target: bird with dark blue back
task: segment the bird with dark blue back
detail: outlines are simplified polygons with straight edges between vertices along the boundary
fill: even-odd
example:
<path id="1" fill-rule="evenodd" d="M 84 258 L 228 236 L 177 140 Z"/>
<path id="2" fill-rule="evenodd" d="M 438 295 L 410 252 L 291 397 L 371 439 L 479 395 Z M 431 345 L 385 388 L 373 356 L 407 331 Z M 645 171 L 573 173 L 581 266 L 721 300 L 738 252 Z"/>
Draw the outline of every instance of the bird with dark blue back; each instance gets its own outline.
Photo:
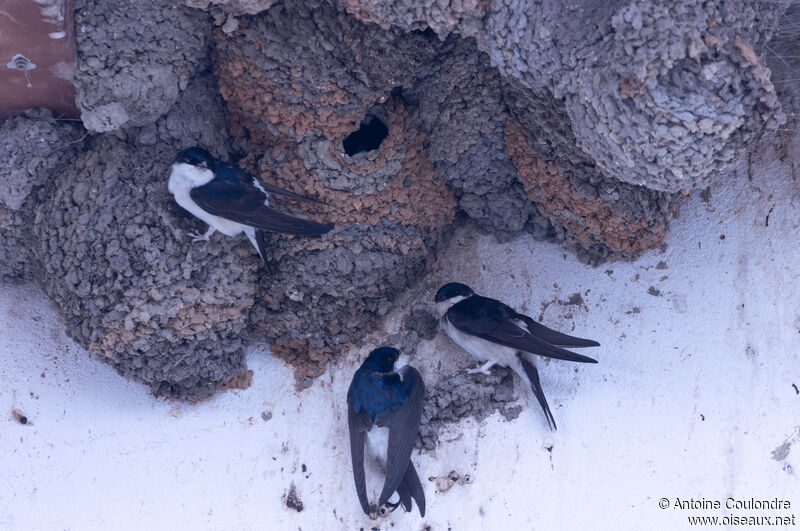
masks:
<path id="1" fill-rule="evenodd" d="M 414 442 L 416 438 L 425 395 L 425 387 L 421 376 L 417 370 L 407 364 L 401 367 L 396 364 L 401 351 L 392 347 L 381 347 L 372 351 L 354 375 L 347 394 L 349 435 L 353 472 L 357 495 L 364 513 L 373 517 L 393 511 L 401 504 L 407 513 L 412 510 L 412 499 L 417 505 L 421 516 L 425 515 L 425 496 L 418 475 L 410 458 Z M 367 486 L 368 482 L 365 465 L 374 465 L 369 469 L 374 472 L 370 479 L 378 481 L 373 494 L 379 492 L 376 503 L 370 503 Z M 399 500 L 393 503 L 388 500 L 397 492 Z M 380 487 L 380 471 L 385 477 Z M 369 460 L 365 463 L 365 450 Z"/>
<path id="2" fill-rule="evenodd" d="M 577 348 L 599 346 L 598 342 L 571 336 L 553 330 L 497 300 L 476 295 L 470 287 L 461 283 L 449 283 L 442 286 L 435 295 L 441 326 L 452 340 L 483 364 L 467 372 L 489 374 L 489 369 L 496 364 L 512 368 L 532 391 L 545 414 L 549 426 L 555 431 L 556 424 L 542 389 L 533 355 L 581 363 L 598 363 L 594 359 L 566 350 L 560 347 Z"/>
<path id="3" fill-rule="evenodd" d="M 196 241 L 207 241 L 214 232 L 218 231 L 228 236 L 235 236 L 244 232 L 264 260 L 262 231 L 266 231 L 303 236 L 318 236 L 333 229 L 333 223 L 319 223 L 282 213 L 269 206 L 270 194 L 279 194 L 298 200 L 320 203 L 313 199 L 287 191 L 262 181 L 252 174 L 216 158 L 203 148 L 193 147 L 181 151 L 172 165 L 168 188 L 179 205 L 210 226 L 204 234 L 188 233 Z"/>

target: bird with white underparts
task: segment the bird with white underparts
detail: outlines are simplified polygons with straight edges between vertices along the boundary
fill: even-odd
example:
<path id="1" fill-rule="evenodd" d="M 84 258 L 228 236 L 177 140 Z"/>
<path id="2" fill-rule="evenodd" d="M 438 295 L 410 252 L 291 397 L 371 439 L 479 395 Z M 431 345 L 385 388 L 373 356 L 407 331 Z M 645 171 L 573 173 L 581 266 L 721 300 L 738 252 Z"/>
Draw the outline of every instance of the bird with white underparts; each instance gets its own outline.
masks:
<path id="1" fill-rule="evenodd" d="M 179 205 L 207 224 L 209 229 L 203 234 L 189 233 L 194 242 L 207 240 L 217 231 L 232 237 L 244 232 L 264 260 L 263 239 L 258 231 L 267 231 L 302 236 L 319 236 L 333 229 L 333 223 L 320 223 L 282 213 L 268 206 L 271 194 L 280 194 L 296 200 L 321 203 L 313 199 L 287 191 L 260 180 L 254 175 L 215 157 L 202 147 L 191 147 L 180 152 L 172 165 L 167 187 Z"/>
<path id="2" fill-rule="evenodd" d="M 402 504 L 406 512 L 412 511 L 412 498 L 422 517 L 425 513 L 425 498 L 421 482 L 411 459 L 413 444 L 416 439 L 425 395 L 425 387 L 421 376 L 415 368 L 397 362 L 401 351 L 392 347 L 381 347 L 372 351 L 354 375 L 347 393 L 349 435 L 354 479 L 358 498 L 364 513 L 372 517 L 390 512 Z M 397 502 L 388 502 L 396 492 L 399 498 Z M 376 498 L 377 493 L 377 503 L 369 503 Z"/>
<path id="3" fill-rule="evenodd" d="M 449 283 L 442 286 L 435 295 L 441 326 L 449 337 L 483 365 L 467 372 L 489 374 L 489 369 L 496 364 L 512 368 L 531 389 L 545 414 L 549 426 L 555 431 L 556 424 L 542 389 L 533 355 L 581 363 L 598 363 L 595 359 L 568 351 L 561 347 L 577 348 L 599 346 L 597 341 L 570 336 L 553 330 L 497 300 L 477 295 L 467 285 L 460 283 Z"/>

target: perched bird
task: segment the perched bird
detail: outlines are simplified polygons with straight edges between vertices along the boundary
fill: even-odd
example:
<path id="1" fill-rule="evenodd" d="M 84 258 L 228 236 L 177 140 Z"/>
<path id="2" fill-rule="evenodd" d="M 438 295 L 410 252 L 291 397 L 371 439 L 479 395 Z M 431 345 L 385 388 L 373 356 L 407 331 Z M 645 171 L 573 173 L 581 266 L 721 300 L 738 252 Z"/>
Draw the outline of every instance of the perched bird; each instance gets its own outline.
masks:
<path id="1" fill-rule="evenodd" d="M 467 372 L 489 374 L 489 369 L 496 364 L 512 368 L 531 389 L 544 412 L 550 427 L 555 430 L 556 424 L 543 392 L 532 354 L 563 360 L 586 363 L 598 363 L 594 359 L 571 352 L 560 347 L 583 347 L 600 346 L 596 341 L 574 337 L 555 331 L 516 311 L 500 301 L 477 295 L 466 285 L 459 283 L 449 283 L 442 286 L 435 296 L 441 324 L 448 336 L 483 365 Z"/>
<path id="2" fill-rule="evenodd" d="M 425 513 L 425 503 L 424 492 L 417 473 L 410 458 L 413 444 L 417 436 L 425 392 L 423 380 L 418 371 L 410 366 L 394 367 L 401 351 L 391 347 L 381 347 L 372 351 L 354 375 L 347 394 L 350 447 L 356 491 L 364 514 L 371 515 L 387 506 L 391 512 L 401 503 L 407 512 L 412 510 L 412 497 L 416 504 L 422 517 Z M 366 446 L 368 456 L 383 470 L 385 477 L 376 505 L 370 506 L 368 498 L 364 455 Z M 396 491 L 400 499 L 395 503 L 388 503 Z"/>
<path id="3" fill-rule="evenodd" d="M 244 232 L 263 259 L 263 238 L 257 237 L 257 229 L 303 236 L 314 236 L 323 234 L 334 228 L 332 223 L 319 223 L 281 213 L 269 207 L 270 194 L 280 194 L 299 200 L 320 203 L 314 200 L 282 189 L 261 181 L 253 175 L 213 156 L 203 148 L 193 147 L 181 151 L 172 165 L 168 188 L 179 205 L 210 226 L 204 234 L 188 233 L 196 241 L 207 241 L 214 232 L 218 231 L 228 236 L 234 236 Z"/>

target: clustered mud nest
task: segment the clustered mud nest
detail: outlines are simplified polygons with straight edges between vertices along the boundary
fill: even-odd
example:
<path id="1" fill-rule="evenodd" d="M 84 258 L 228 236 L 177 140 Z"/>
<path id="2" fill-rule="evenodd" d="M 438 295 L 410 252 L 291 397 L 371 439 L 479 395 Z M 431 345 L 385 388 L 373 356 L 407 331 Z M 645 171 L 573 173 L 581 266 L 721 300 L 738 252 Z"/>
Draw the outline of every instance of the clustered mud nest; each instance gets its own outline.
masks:
<path id="1" fill-rule="evenodd" d="M 299 386 L 308 385 L 346 345 L 358 342 L 388 312 L 393 297 L 419 282 L 434 253 L 452 235 L 454 223 L 464 219 L 502 239 L 524 232 L 563 243 L 587 263 L 633 257 L 660 245 L 684 192 L 702 186 L 733 163 L 733 155 L 757 134 L 777 129 L 786 119 L 763 52 L 785 7 L 777 1 L 731 6 L 724 13 L 715 3 L 686 0 L 673 4 L 576 2 L 567 8 L 513 1 L 502 5 L 419 2 L 413 13 L 400 5 L 363 1 L 337 3 L 322 1 L 187 0 L 185 7 L 163 0 L 75 0 L 78 67 L 73 77 L 82 124 L 56 119 L 48 111 L 28 111 L 0 122 L 8 163 L 0 172 L 0 279 L 37 279 L 65 316 L 69 335 L 125 375 L 148 384 L 156 395 L 196 400 L 243 381 L 245 340 L 254 330 L 266 336 L 274 353 L 295 366 Z M 206 228 L 175 204 L 165 187 L 170 164 L 179 150 L 198 144 L 279 186 L 324 201 L 330 206 L 307 206 L 284 200 L 278 207 L 337 223 L 334 230 L 314 240 L 272 235 L 265 266 L 244 239 L 217 238 L 191 246 L 184 232 Z M 440 393 L 423 414 L 427 420 L 475 414 L 466 402 Z M 502 409 L 510 399 L 502 370 L 475 392 Z M 415 331 L 419 339 L 430 335 L 425 327 Z"/>

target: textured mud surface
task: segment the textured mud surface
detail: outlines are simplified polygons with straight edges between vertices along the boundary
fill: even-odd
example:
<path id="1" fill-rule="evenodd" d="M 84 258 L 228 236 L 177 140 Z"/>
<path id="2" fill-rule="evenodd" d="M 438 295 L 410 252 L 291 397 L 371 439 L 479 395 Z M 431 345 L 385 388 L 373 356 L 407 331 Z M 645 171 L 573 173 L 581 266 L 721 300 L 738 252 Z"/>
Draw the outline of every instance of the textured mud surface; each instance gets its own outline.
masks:
<path id="1" fill-rule="evenodd" d="M 440 43 L 427 36 L 369 26 L 326 3 L 286 2 L 263 14 L 240 19 L 237 31 L 230 36 L 216 30 L 215 66 L 222 94 L 228 104 L 237 145 L 249 153 L 264 153 L 241 161 L 285 188 L 319 199 L 330 206 L 303 208 L 310 217 L 332 221 L 338 226 L 320 239 L 304 239 L 270 236 L 269 264 L 261 273 L 259 283 L 268 296 L 259 301 L 251 314 L 252 324 L 272 342 L 274 353 L 296 366 L 299 386 L 307 385 L 345 345 L 369 331 L 388 310 L 392 296 L 413 285 L 424 271 L 426 260 L 444 236 L 455 215 L 456 200 L 427 154 L 424 135 L 414 118 L 416 111 L 402 96 L 399 86 L 412 85 L 425 71 Z M 385 136 L 371 143 L 368 139 L 357 142 L 356 149 L 347 149 L 349 136 L 377 120 L 385 127 Z M 376 47 L 393 53 L 382 56 L 362 54 L 359 50 Z M 299 41 L 294 37 L 300 32 L 308 37 Z"/>
<path id="2" fill-rule="evenodd" d="M 477 50 L 474 40 L 450 38 L 437 56 L 430 74 L 421 83 L 403 93 L 418 106 L 417 120 L 427 135 L 427 143 L 431 159 L 458 196 L 460 208 L 482 228 L 503 238 L 522 230 L 528 221 L 536 219 L 537 207 L 526 197 L 522 182 L 507 150 L 504 134 L 508 113 L 502 94 L 503 89 L 501 77 L 488 63 L 488 57 Z M 538 220 L 540 225 L 546 225 L 546 220 Z"/>
<path id="3" fill-rule="evenodd" d="M 308 386 L 332 358 L 376 328 L 398 296 L 420 282 L 436 254 L 447 242 L 459 217 L 502 240 L 524 231 L 562 243 L 587 263 L 634 257 L 660 245 L 685 191 L 703 187 L 763 132 L 782 131 L 797 114 L 796 9 L 776 1 L 732 5 L 686 0 L 665 7 L 655 2 L 484 2 L 396 4 L 370 1 L 189 0 L 178 6 L 159 0 L 112 2 L 78 0 L 75 13 L 78 66 L 73 78 L 83 127 L 37 111 L 11 117 L 0 124 L 8 164 L 0 175 L 0 279 L 37 278 L 67 317 L 69 333 L 123 373 L 149 384 L 156 394 L 199 400 L 224 386 L 246 386 L 242 354 L 248 333 L 263 333 L 275 354 L 293 365 L 299 387 Z M 332 232 L 312 240 L 267 234 L 267 264 L 261 263 L 245 238 L 212 237 L 211 242 L 191 245 L 184 232 L 205 227 L 176 205 L 165 188 L 169 165 L 179 150 L 196 143 L 273 183 L 320 200 L 323 206 L 278 200 L 280 209 L 337 224 Z M 454 388 L 434 382 L 425 415 L 428 447 L 440 422 L 509 407 L 511 378 L 501 370 L 488 377 L 453 374 Z M 414 346 L 434 334 L 424 307 L 412 307 L 402 337 Z"/>
<path id="4" fill-rule="evenodd" d="M 731 167 L 737 146 L 764 129 L 776 130 L 785 120 L 763 57 L 765 43 L 772 37 L 776 22 L 790 2 L 765 2 L 728 4 L 691 0 L 668 4 L 643 0 L 604 2 L 586 0 L 570 3 L 513 1 L 489 5 L 472 1 L 444 10 L 430 1 L 411 6 L 386 7 L 375 1 L 347 1 L 347 9 L 359 18 L 409 30 L 430 27 L 442 38 L 455 34 L 476 39 L 479 48 L 489 55 L 490 63 L 505 77 L 532 89 L 545 88 L 563 102 L 580 151 L 586 154 L 607 177 L 668 192 L 700 186 L 720 171 Z"/>
<path id="5" fill-rule="evenodd" d="M 515 394 L 513 372 L 505 367 L 496 367 L 491 370 L 491 375 L 469 375 L 464 371 L 435 382 L 427 391 L 425 404 L 420 423 L 420 445 L 427 450 L 434 450 L 443 425 L 453 423 L 467 416 L 472 416 L 479 420 L 498 410 L 508 419 L 514 419 L 520 412 L 522 407 L 510 405 L 519 397 Z"/>
<path id="6" fill-rule="evenodd" d="M 176 101 L 196 72 L 208 65 L 210 19 L 205 13 L 162 0 L 125 0 L 110 2 L 95 0 L 75 0 L 75 21 L 78 52 L 78 68 L 73 81 L 77 90 L 77 102 L 84 125 L 88 130 L 96 132 L 112 131 L 123 127 L 150 124 L 165 114 Z"/>
<path id="7" fill-rule="evenodd" d="M 771 72 L 770 80 L 774 83 L 780 101 L 787 116 L 787 122 L 782 128 L 782 137 L 786 137 L 796 133 L 800 128 L 800 84 L 797 79 L 800 75 L 800 2 L 794 2 L 778 20 L 778 24 L 772 40 L 765 45 L 766 62 Z"/>
<path id="8" fill-rule="evenodd" d="M 6 163 L 0 169 L 0 280 L 33 278 L 34 260 L 29 257 L 31 232 L 33 221 L 32 207 L 36 202 L 36 190 L 45 183 L 55 170 L 75 155 L 74 145 L 83 135 L 81 128 L 71 121 L 56 121 L 50 111 L 37 108 L 8 118 L 0 123 L 0 131 Z"/>
<path id="9" fill-rule="evenodd" d="M 183 100 L 153 126 L 128 130 L 123 138 L 110 135 L 92 137 L 43 189 L 41 201 L 34 210 L 33 249 L 42 269 L 39 281 L 67 317 L 67 333 L 82 345 L 91 348 L 123 374 L 149 384 L 156 394 L 187 399 L 203 399 L 243 369 L 243 341 L 247 334 L 246 315 L 254 300 L 259 261 L 245 242 L 229 238 L 215 240 L 203 246 L 192 245 L 184 233 L 201 225 L 179 208 L 165 188 L 165 176 L 178 148 L 199 142 L 225 149 L 225 121 L 214 81 L 206 75 L 190 83 Z"/>

